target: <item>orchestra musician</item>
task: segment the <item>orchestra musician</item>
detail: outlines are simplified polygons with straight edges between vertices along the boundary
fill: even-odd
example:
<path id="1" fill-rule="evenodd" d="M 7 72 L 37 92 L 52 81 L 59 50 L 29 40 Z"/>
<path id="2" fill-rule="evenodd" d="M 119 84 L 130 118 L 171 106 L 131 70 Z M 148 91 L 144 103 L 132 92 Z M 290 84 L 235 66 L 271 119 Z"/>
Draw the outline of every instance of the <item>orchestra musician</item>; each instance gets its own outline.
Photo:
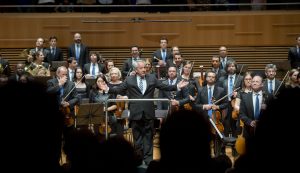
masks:
<path id="1" fill-rule="evenodd" d="M 77 103 L 78 105 L 79 100 L 76 89 L 75 88 L 75 83 L 71 81 L 67 80 L 67 75 L 68 71 L 66 67 L 62 66 L 61 66 L 57 68 L 56 73 L 56 78 L 51 79 L 47 81 L 47 92 L 49 93 L 56 94 L 57 98 L 57 103 L 63 113 L 65 113 L 65 122 L 63 130 L 63 133 L 65 145 L 69 145 L 71 141 L 71 135 L 75 129 L 74 126 L 74 118 L 75 114 L 74 111 L 74 107 Z"/>
<path id="2" fill-rule="evenodd" d="M 160 40 L 160 48 L 153 52 L 152 59 L 153 66 L 156 67 L 159 72 L 158 71 L 156 72 L 160 74 L 159 77 L 161 78 L 165 78 L 167 73 L 167 61 L 173 58 L 171 51 L 169 51 L 167 47 L 168 45 L 168 39 L 166 37 L 162 37 Z"/>
<path id="3" fill-rule="evenodd" d="M 50 76 L 50 67 L 49 63 L 45 62 L 44 61 L 44 53 L 41 51 L 36 51 L 34 55 L 33 53 L 33 62 L 31 62 L 26 68 L 25 66 L 25 71 L 29 73 L 33 76 Z"/>
<path id="4" fill-rule="evenodd" d="M 237 65 L 236 61 L 228 60 L 226 66 L 225 65 L 225 70 L 227 74 L 219 79 L 219 86 L 223 88 L 228 96 L 227 99 L 230 103 L 233 99 L 235 99 L 237 95 L 237 91 L 236 90 L 237 88 L 241 88 L 243 77 L 239 74 L 237 74 Z M 224 135 L 227 137 L 234 136 L 232 137 L 237 137 L 237 131 L 236 133 L 237 128 L 236 124 L 237 124 L 236 120 L 232 119 L 232 112 L 233 108 L 231 104 L 228 104 L 225 117 L 223 122 L 224 126 Z M 236 155 L 237 154 L 235 150 L 233 150 L 234 155 Z M 224 147 L 222 152 L 226 152 Z"/>
<path id="5" fill-rule="evenodd" d="M 286 83 L 285 81 L 285 88 L 294 88 L 299 86 L 299 83 L 297 77 L 299 73 L 299 70 L 295 69 L 291 69 L 289 72 L 288 77 L 289 77 L 287 81 Z"/>
<path id="6" fill-rule="evenodd" d="M 254 76 L 253 76 L 251 84 L 252 92 L 245 94 L 241 100 L 240 107 L 240 117 L 242 121 L 244 124 L 244 128 L 243 135 L 246 141 L 246 144 L 250 143 L 253 138 L 255 134 L 255 129 L 258 121 L 261 115 L 266 108 L 266 104 L 268 97 L 268 95 L 263 92 L 263 79 L 260 75 L 256 75 Z"/>
<path id="7" fill-rule="evenodd" d="M 263 90 L 264 92 L 269 94 L 269 96 L 273 96 L 278 89 L 281 83 L 282 82 L 275 78 L 276 76 L 277 69 L 276 65 L 272 64 L 267 64 L 265 67 L 265 74 L 267 78 L 264 80 L 263 85 Z"/>
<path id="8" fill-rule="evenodd" d="M 197 86 L 195 79 L 191 76 L 193 76 L 193 70 L 194 62 L 188 61 L 184 61 L 182 67 L 183 65 L 182 69 L 181 78 L 184 80 L 189 82 L 188 87 L 187 87 L 190 100 L 190 102 L 189 102 L 184 105 L 184 109 L 189 110 L 193 109 L 192 108 L 192 105 L 195 100 L 196 96 L 197 87 L 196 84 Z"/>
<path id="9" fill-rule="evenodd" d="M 166 98 L 171 99 L 171 102 L 172 106 L 176 106 L 179 109 L 184 109 L 184 104 L 188 103 L 190 101 L 189 97 L 189 93 L 187 88 L 183 88 L 182 90 L 178 91 L 168 91 L 160 90 L 159 93 L 159 98 Z M 172 66 L 168 68 L 168 79 L 162 82 L 163 83 L 167 85 L 177 85 L 182 78 L 179 76 L 177 77 L 176 67 Z M 158 109 L 165 110 L 167 110 L 169 107 L 169 103 L 167 102 L 159 102 L 158 107 Z"/>
<path id="10" fill-rule="evenodd" d="M 122 75 L 124 80 L 127 76 L 129 76 L 132 71 L 134 71 L 133 68 L 133 64 L 136 60 L 140 59 L 140 54 L 139 47 L 136 45 L 135 45 L 131 47 L 131 57 L 126 60 L 123 65 L 122 70 Z"/>
<path id="11" fill-rule="evenodd" d="M 225 95 L 225 90 L 222 88 L 217 86 L 216 83 L 216 73 L 213 71 L 207 71 L 206 80 L 207 85 L 203 87 L 199 87 L 197 93 L 198 93 L 195 102 L 193 106 L 194 110 L 202 110 L 207 111 L 209 117 L 212 117 L 214 111 L 220 111 L 226 108 L 228 105 L 227 99 L 222 99 L 224 100 L 219 101 L 219 103 L 215 105 L 213 102 L 213 99 L 218 100 L 224 97 Z M 219 146 L 213 148 L 217 149 L 215 151 L 215 155 L 217 155 L 221 154 L 221 148 L 220 141 L 214 144 Z"/>

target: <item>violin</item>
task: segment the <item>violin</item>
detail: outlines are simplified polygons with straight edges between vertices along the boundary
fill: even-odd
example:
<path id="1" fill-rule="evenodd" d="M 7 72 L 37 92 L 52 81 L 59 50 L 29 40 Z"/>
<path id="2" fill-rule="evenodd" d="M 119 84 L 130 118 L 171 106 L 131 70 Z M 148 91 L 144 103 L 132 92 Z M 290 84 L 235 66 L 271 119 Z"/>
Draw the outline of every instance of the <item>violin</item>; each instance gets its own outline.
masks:
<path id="1" fill-rule="evenodd" d="M 119 101 L 121 102 L 116 102 L 117 109 L 116 109 L 114 113 L 117 118 L 121 118 L 122 114 L 125 109 L 125 101 Z"/>
<path id="2" fill-rule="evenodd" d="M 220 132 L 224 132 L 224 127 L 221 121 L 222 119 L 222 115 L 220 111 L 218 110 L 212 110 L 212 119 L 216 126 Z M 215 105 L 216 102 L 213 96 L 212 98 L 212 103 Z"/>
<path id="3" fill-rule="evenodd" d="M 239 115 L 239 111 L 235 109 L 234 108 L 236 102 L 236 98 L 234 99 L 232 99 L 231 104 L 232 108 L 233 106 L 232 114 L 233 115 L 231 115 L 233 120 L 237 120 Z"/>
<path id="4" fill-rule="evenodd" d="M 61 105 L 60 110 L 63 114 L 65 116 L 64 123 L 67 127 L 72 127 L 70 126 L 74 125 L 74 118 L 72 118 L 72 114 L 70 108 L 70 106 L 65 106 L 67 107 L 62 106 Z"/>

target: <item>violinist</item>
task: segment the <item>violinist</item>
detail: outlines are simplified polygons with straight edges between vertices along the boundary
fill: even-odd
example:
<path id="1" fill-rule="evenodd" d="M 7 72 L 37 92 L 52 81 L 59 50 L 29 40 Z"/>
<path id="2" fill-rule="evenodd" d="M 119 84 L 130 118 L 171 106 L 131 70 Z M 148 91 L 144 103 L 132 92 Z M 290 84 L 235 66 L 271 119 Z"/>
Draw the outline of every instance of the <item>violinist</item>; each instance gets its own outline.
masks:
<path id="1" fill-rule="evenodd" d="M 245 94 L 250 93 L 248 92 L 252 92 L 251 83 L 252 79 L 251 72 L 246 72 L 244 76 L 242 85 L 242 89 L 238 91 L 234 106 L 234 111 L 235 111 L 239 112 L 240 108 L 240 104 L 241 100 Z"/>
<path id="2" fill-rule="evenodd" d="M 185 104 L 184 107 L 186 110 L 190 110 L 192 109 L 192 105 L 195 100 L 196 96 L 196 82 L 194 78 L 192 77 L 193 73 L 193 69 L 194 63 L 190 61 L 185 61 L 184 60 L 183 65 L 181 76 L 182 79 L 189 82 L 188 87 L 187 85 L 189 97 L 191 102 Z"/>
<path id="3" fill-rule="evenodd" d="M 287 82 L 285 84 L 285 88 L 294 88 L 299 86 L 299 83 L 297 77 L 299 73 L 300 72 L 296 69 L 293 69 L 289 71 L 288 78 Z"/>
<path id="4" fill-rule="evenodd" d="M 55 94 L 57 97 L 57 101 L 59 106 L 63 113 L 65 113 L 65 122 L 63 130 L 63 134 L 65 145 L 69 145 L 70 142 L 71 144 L 71 137 L 74 130 L 75 130 L 74 125 L 74 115 L 75 117 L 74 107 L 77 103 L 78 105 L 79 100 L 77 92 L 75 88 L 75 83 L 68 80 L 67 79 L 68 71 L 66 67 L 62 66 L 61 66 L 57 68 L 56 73 L 56 78 L 51 79 L 47 81 L 47 92 L 50 93 Z"/>
<path id="5" fill-rule="evenodd" d="M 56 78 L 51 79 L 47 81 L 47 92 L 56 94 L 58 99 L 57 99 L 60 106 L 66 108 L 64 107 L 69 107 L 72 113 L 74 111 L 74 107 L 79 101 L 78 95 L 76 90 L 75 87 L 75 83 L 68 80 L 67 79 L 67 75 L 68 71 L 66 67 L 62 66 L 59 66 L 56 72 Z"/>
<path id="6" fill-rule="evenodd" d="M 264 80 L 263 85 L 263 90 L 264 92 L 269 94 L 269 96 L 273 96 L 273 95 L 277 90 L 281 83 L 282 82 L 275 78 L 276 76 L 277 69 L 276 65 L 272 64 L 267 64 L 265 67 L 265 74 L 267 78 Z"/>
<path id="7" fill-rule="evenodd" d="M 209 117 L 212 117 L 214 111 L 220 111 L 226 108 L 228 104 L 227 99 L 222 100 L 219 99 L 224 98 L 225 94 L 225 90 L 222 88 L 217 86 L 216 83 L 216 73 L 213 71 L 208 71 L 206 77 L 206 81 L 207 85 L 203 87 L 198 87 L 198 92 L 194 106 L 194 109 L 198 111 L 201 110 L 207 111 Z M 215 154 L 218 155 L 220 154 L 221 147 L 220 145 L 216 147 Z M 213 97 L 215 100 L 220 100 L 217 105 L 216 106 L 213 102 Z M 222 120 L 217 120 L 220 121 L 222 124 Z"/>
<path id="8" fill-rule="evenodd" d="M 237 64 L 235 61 L 229 60 L 228 59 L 225 70 L 227 74 L 219 79 L 219 86 L 223 88 L 228 96 L 227 99 L 230 102 L 237 97 L 237 93 L 236 89 L 241 87 L 243 78 L 240 74 L 237 74 Z M 223 125 L 224 123 L 224 135 L 227 137 L 234 136 L 232 137 L 237 137 L 237 133 L 236 132 L 237 128 L 236 124 L 236 120 L 232 119 L 232 114 L 233 108 L 231 104 L 228 104 L 228 106 L 226 112 L 226 116 L 225 114 Z M 234 153 L 236 153 L 235 150 Z"/>
<path id="9" fill-rule="evenodd" d="M 90 87 L 90 83 L 84 79 L 87 79 L 84 77 L 86 77 L 81 67 L 80 68 L 79 66 L 75 68 L 75 73 L 74 78 L 73 80 L 76 86 L 76 90 L 78 94 L 79 100 L 80 98 L 80 103 L 82 103 L 82 100 L 88 98 L 89 96 Z"/>

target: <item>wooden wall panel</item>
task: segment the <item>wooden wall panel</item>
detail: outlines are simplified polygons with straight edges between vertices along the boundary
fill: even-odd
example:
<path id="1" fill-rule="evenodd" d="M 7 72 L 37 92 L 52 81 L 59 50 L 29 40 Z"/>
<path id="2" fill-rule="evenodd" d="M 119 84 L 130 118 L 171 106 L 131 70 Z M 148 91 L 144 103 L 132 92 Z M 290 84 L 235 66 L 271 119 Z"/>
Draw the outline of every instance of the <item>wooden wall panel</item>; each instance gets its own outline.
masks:
<path id="1" fill-rule="evenodd" d="M 6 13 L 0 14 L 0 20 L 2 24 L 0 31 L 0 47 L 5 48 L 34 47 L 36 38 L 40 37 L 47 38 L 55 34 L 58 38 L 60 47 L 66 47 L 73 42 L 73 34 L 76 32 L 81 32 L 84 43 L 91 47 L 127 47 L 138 44 L 142 47 L 159 47 L 159 39 L 162 35 L 166 35 L 169 39 L 170 46 L 177 45 L 182 47 L 213 46 L 225 45 L 228 46 L 257 46 L 295 45 L 295 37 L 300 31 L 300 25 L 299 21 L 300 15 L 300 11 L 239 11 L 237 12 L 214 12 L 150 13 L 111 13 L 107 14 L 95 13 L 64 13 L 34 14 L 26 13 L 22 14 Z"/>

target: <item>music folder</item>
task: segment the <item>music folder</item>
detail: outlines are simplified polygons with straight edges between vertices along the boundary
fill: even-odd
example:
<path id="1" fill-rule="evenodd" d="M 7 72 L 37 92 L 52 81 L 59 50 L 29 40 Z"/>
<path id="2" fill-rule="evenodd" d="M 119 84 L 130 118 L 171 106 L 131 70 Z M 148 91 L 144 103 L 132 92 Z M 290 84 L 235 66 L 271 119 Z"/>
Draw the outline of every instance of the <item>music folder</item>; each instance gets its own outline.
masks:
<path id="1" fill-rule="evenodd" d="M 78 113 L 76 116 L 76 121 L 77 125 L 81 125 L 96 124 L 101 124 L 105 122 L 105 115 L 104 108 L 104 104 L 98 103 L 86 103 L 81 105 L 80 104 Z"/>

